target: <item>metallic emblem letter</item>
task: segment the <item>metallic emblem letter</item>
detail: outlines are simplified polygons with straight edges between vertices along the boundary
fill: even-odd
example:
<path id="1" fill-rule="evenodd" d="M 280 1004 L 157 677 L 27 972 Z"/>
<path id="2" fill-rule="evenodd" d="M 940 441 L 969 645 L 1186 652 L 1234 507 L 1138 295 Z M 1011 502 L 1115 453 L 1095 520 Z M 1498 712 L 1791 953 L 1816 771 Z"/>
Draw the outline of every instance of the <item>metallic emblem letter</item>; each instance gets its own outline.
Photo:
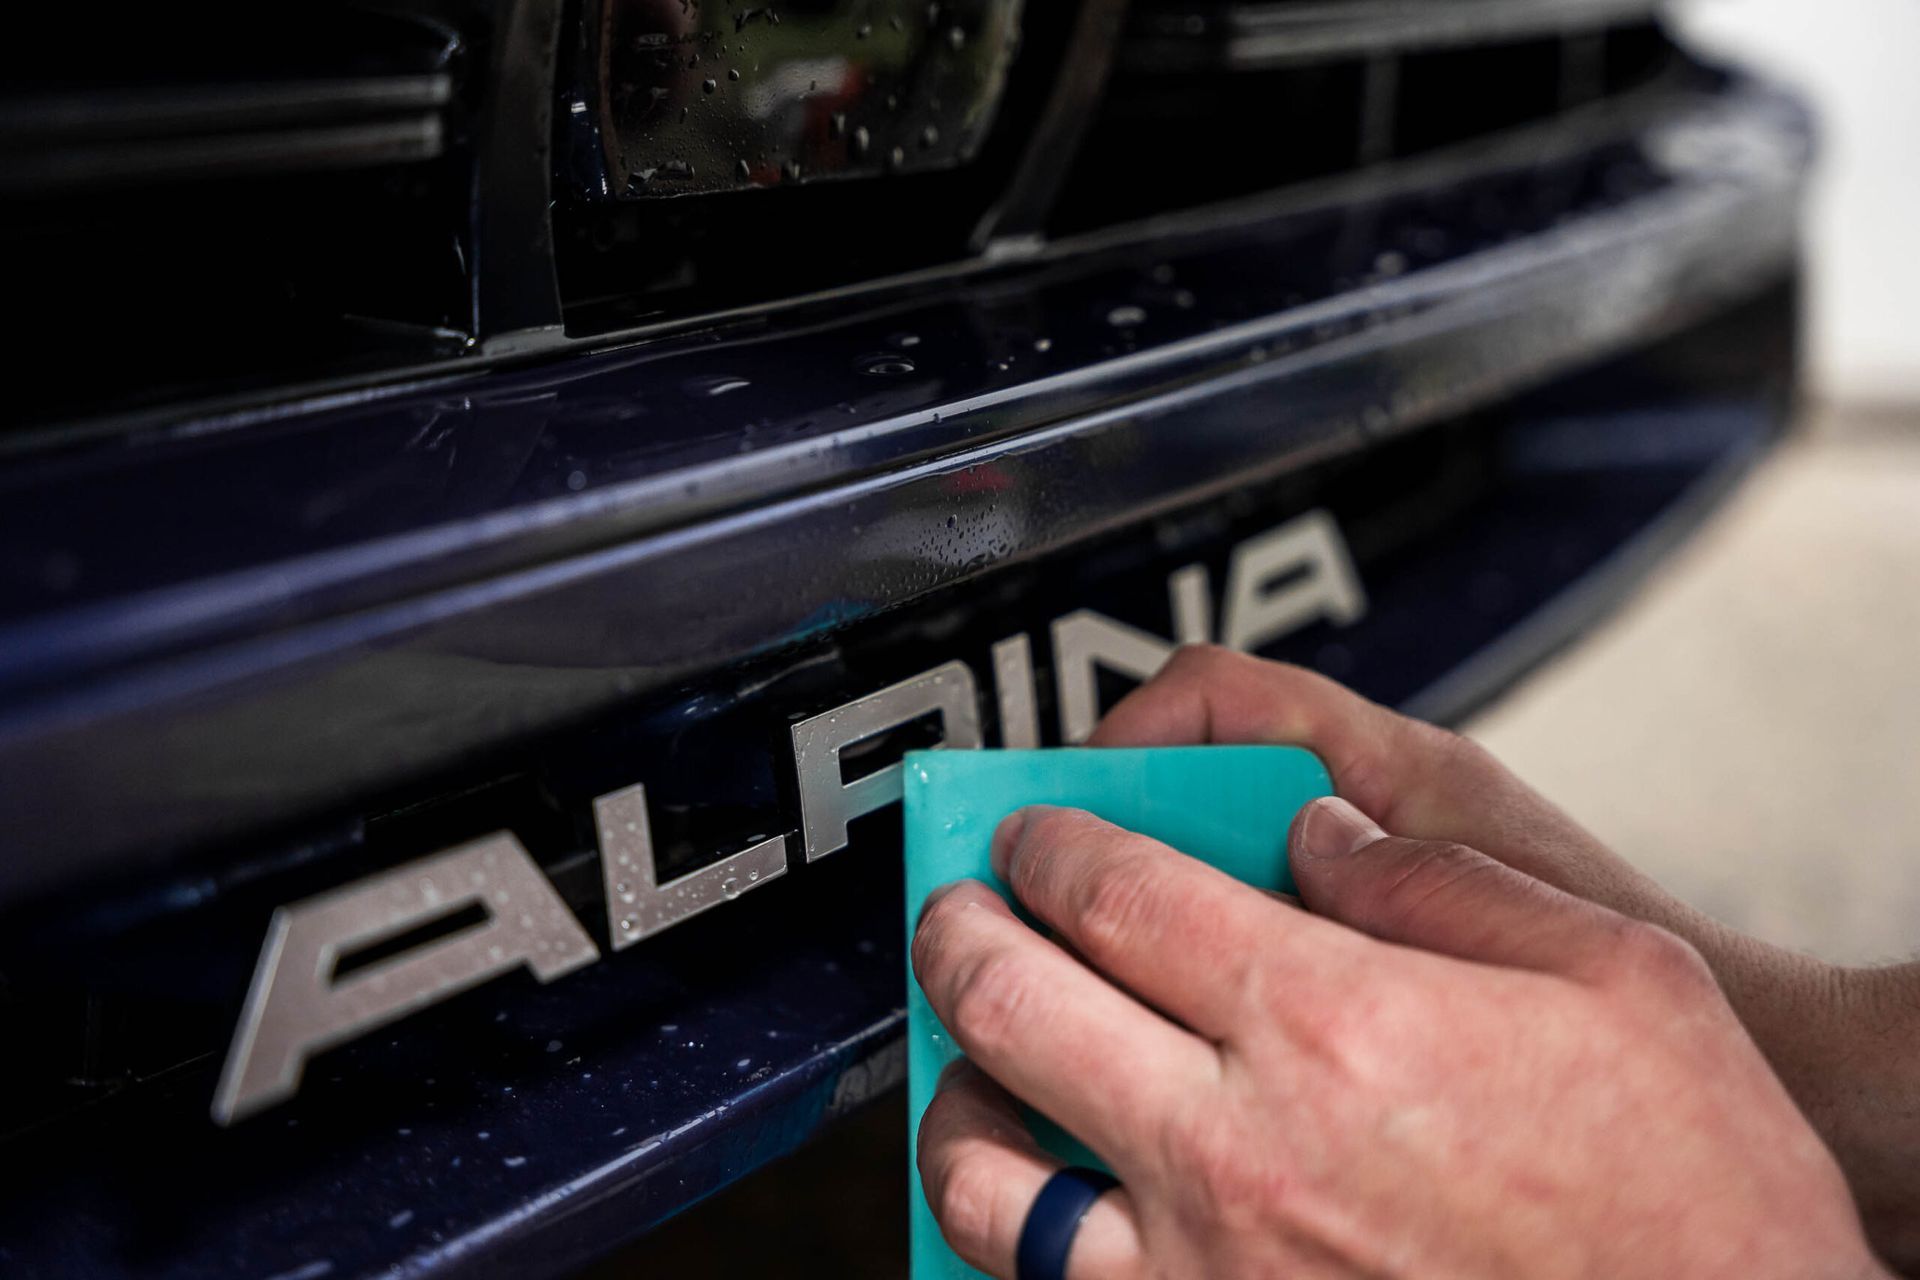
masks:
<path id="1" fill-rule="evenodd" d="M 663 885 L 659 885 L 644 785 L 637 784 L 595 799 L 594 808 L 600 846 L 612 948 L 617 951 L 774 879 L 786 872 L 785 836 L 773 836 Z"/>
<path id="2" fill-rule="evenodd" d="M 809 863 L 846 846 L 848 821 L 900 799 L 902 792 L 902 766 L 897 762 L 850 783 L 843 782 L 840 753 L 848 746 L 931 713 L 938 713 L 942 726 L 941 747 L 978 749 L 982 744 L 975 684 L 971 671 L 962 661 L 951 661 L 918 676 L 793 725 L 791 730 L 801 809 L 805 856 Z"/>
<path id="3" fill-rule="evenodd" d="M 1331 517 L 1325 511 L 1312 511 L 1234 549 L 1229 574 L 1224 640 L 1225 646 L 1245 653 L 1323 617 L 1339 625 L 1354 623 L 1366 613 L 1366 598 L 1343 540 Z"/>
<path id="4" fill-rule="evenodd" d="M 1095 673 L 1096 664 L 1145 681 L 1155 674 L 1172 654 L 1174 645 L 1147 632 L 1122 624 L 1094 611 L 1081 609 L 1055 620 L 1051 629 L 1062 740 L 1070 745 L 1082 742 L 1092 733 L 1100 714 Z M 1167 582 L 1177 644 L 1206 643 L 1211 639 L 1211 605 L 1207 570 L 1201 565 L 1189 565 L 1173 573 Z"/>
<path id="5" fill-rule="evenodd" d="M 513 835 L 499 833 L 275 911 L 214 1100 L 213 1117 L 223 1125 L 294 1095 L 306 1058 L 525 964 L 544 983 L 600 958 L 596 946 Z M 336 977 L 341 957 L 473 906 L 483 907 L 490 919 Z"/>
<path id="6" fill-rule="evenodd" d="M 1040 747 L 1036 698 L 1029 636 L 1023 632 L 996 642 L 991 648 L 998 708 L 1001 745 L 1006 748 L 1027 749 Z"/>
<path id="7" fill-rule="evenodd" d="M 1171 642 L 1084 608 L 1054 620 L 1051 630 L 1062 741 L 1070 746 L 1084 741 L 1093 731 L 1100 713 L 1095 667 L 1100 665 L 1144 681 L 1156 673 L 1173 653 Z"/>

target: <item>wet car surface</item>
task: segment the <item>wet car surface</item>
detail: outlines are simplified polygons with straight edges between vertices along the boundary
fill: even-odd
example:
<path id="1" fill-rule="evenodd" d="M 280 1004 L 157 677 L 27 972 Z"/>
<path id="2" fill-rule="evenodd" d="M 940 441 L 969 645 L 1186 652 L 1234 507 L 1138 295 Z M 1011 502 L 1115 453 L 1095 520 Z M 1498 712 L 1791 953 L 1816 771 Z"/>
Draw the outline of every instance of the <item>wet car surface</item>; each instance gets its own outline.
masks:
<path id="1" fill-rule="evenodd" d="M 849 1115 L 896 1104 L 903 1016 L 898 853 L 888 771 L 909 746 L 1066 742 L 1179 642 L 1209 639 L 1304 663 L 1432 719 L 1455 720 L 1605 613 L 1779 438 L 1794 388 L 1797 240 L 1809 124 L 1790 96 L 1674 47 L 1645 6 L 1597 3 L 1548 20 L 1520 5 L 1461 6 L 1454 22 L 1369 4 L 667 5 L 603 2 L 290 10 L 303 54 L 270 60 L 237 10 L 125 31 L 8 89 L 3 143 L 21 155 L 0 231 L 36 327 L 0 455 L 0 995 L 21 1051 L 8 1062 L 0 1262 L 13 1275 L 563 1274 L 614 1252 Z M 307 1001 L 275 1005 L 273 937 L 343 912 Z M 295 1066 L 292 1087 L 213 1116 L 217 1088 L 251 1063 L 266 1024 Z M 439 878 L 478 849 L 523 897 L 510 905 Z M 140 43 L 181 51 L 168 78 L 137 70 Z"/>

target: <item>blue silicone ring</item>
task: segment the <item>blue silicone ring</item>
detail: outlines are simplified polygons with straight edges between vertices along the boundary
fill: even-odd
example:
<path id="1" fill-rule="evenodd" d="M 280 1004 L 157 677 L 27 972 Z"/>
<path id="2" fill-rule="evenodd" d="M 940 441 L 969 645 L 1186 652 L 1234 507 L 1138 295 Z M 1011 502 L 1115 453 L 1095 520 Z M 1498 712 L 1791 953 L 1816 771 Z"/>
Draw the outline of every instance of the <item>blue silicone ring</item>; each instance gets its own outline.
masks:
<path id="1" fill-rule="evenodd" d="M 1103 1171 L 1085 1167 L 1066 1167 L 1055 1173 L 1043 1186 L 1029 1210 L 1021 1230 L 1016 1253 L 1016 1280 L 1065 1280 L 1066 1267 L 1073 1240 L 1084 1217 L 1101 1195 L 1119 1185 L 1118 1179 Z"/>

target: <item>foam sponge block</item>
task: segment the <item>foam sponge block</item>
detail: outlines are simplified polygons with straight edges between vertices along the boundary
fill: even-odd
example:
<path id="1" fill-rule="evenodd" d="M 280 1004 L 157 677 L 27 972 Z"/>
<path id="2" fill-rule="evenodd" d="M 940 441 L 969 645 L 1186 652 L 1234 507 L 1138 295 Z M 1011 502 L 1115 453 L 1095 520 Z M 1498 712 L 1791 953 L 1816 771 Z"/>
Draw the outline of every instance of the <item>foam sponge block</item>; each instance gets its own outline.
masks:
<path id="1" fill-rule="evenodd" d="M 1028 804 L 1047 804 L 1085 809 L 1117 825 L 1148 835 L 1258 887 L 1292 891 L 1285 844 L 1296 811 L 1312 799 L 1333 793 L 1328 773 L 1316 755 L 1297 747 L 1207 746 L 1203 747 L 912 752 L 906 756 L 904 774 L 906 921 L 909 939 L 929 891 L 960 878 L 980 879 L 1010 897 L 989 867 L 991 834 L 1004 816 Z M 914 1141 L 941 1070 L 959 1054 L 908 971 L 908 1082 Z M 946 1280 L 980 1275 L 948 1249 L 922 1193 L 918 1173 L 910 1158 L 912 1275 L 918 1280 Z M 1099 1165 L 1090 1152 L 1043 1118 L 1034 1116 L 1031 1127 L 1044 1146 L 1070 1163 Z"/>

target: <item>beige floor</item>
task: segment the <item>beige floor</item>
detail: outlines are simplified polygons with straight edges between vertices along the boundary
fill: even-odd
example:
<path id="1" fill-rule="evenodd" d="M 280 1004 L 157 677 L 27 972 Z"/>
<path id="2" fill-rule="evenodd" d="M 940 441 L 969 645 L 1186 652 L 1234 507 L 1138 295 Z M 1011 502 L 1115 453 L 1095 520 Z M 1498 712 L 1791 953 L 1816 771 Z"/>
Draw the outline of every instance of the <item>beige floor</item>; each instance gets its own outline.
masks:
<path id="1" fill-rule="evenodd" d="M 1681 896 L 1741 929 L 1840 961 L 1886 960 L 1920 952 L 1920 409 L 1910 413 L 1818 414 L 1805 438 L 1782 450 L 1631 605 L 1467 727 L 1511 766 Z"/>

